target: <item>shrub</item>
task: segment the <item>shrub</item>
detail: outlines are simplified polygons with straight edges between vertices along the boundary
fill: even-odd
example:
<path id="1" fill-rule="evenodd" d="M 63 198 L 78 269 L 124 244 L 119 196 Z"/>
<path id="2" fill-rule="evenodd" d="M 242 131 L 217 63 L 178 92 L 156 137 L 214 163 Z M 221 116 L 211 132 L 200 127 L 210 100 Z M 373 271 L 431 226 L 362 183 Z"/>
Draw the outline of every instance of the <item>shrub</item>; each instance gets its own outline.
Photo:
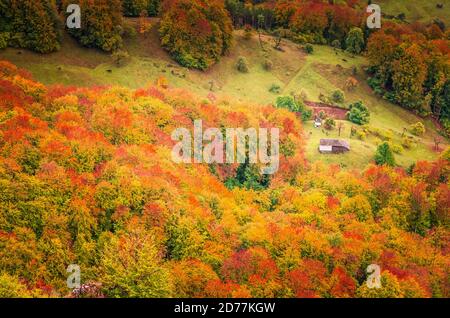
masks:
<path id="1" fill-rule="evenodd" d="M 301 90 L 299 96 L 302 101 L 306 101 L 308 100 L 308 96 L 306 92 L 303 90 Z"/>
<path id="2" fill-rule="evenodd" d="M 273 62 L 271 60 L 267 59 L 265 59 L 263 63 L 263 66 L 266 71 L 271 71 L 273 68 Z"/>
<path id="3" fill-rule="evenodd" d="M 270 92 L 275 94 L 279 94 L 281 90 L 281 87 L 277 84 L 272 84 L 269 90 Z"/>
<path id="4" fill-rule="evenodd" d="M 373 89 L 375 93 L 382 96 L 384 92 L 384 90 L 382 86 L 383 84 L 381 80 L 377 77 L 369 77 L 367 81 L 368 85 Z"/>
<path id="5" fill-rule="evenodd" d="M 248 63 L 245 57 L 239 57 L 238 61 L 236 65 L 238 71 L 243 73 L 247 73 L 249 72 L 249 68 Z"/>
<path id="6" fill-rule="evenodd" d="M 345 101 L 345 97 L 344 93 L 340 90 L 335 90 L 332 94 L 331 98 L 333 102 L 338 103 L 343 103 Z"/>
<path id="7" fill-rule="evenodd" d="M 406 18 L 406 14 L 402 12 L 403 13 L 398 14 L 397 17 L 398 19 L 404 21 Z"/>
<path id="8" fill-rule="evenodd" d="M 310 44 L 306 44 L 304 47 L 304 51 L 308 54 L 312 54 L 314 51 L 314 47 Z"/>
<path id="9" fill-rule="evenodd" d="M 390 146 L 392 150 L 395 154 L 401 154 L 404 150 L 402 146 L 400 145 L 395 144 L 391 144 Z"/>
<path id="10" fill-rule="evenodd" d="M 356 137 L 361 140 L 363 141 L 366 140 L 367 136 L 365 132 L 363 131 L 357 131 L 356 133 Z"/>
<path id="11" fill-rule="evenodd" d="M 301 34 L 292 34 L 291 39 L 294 43 L 300 44 L 304 44 L 308 42 L 305 36 Z M 302 46 L 298 46 L 298 47 L 300 50 L 304 48 Z"/>
<path id="12" fill-rule="evenodd" d="M 405 136 L 404 138 L 403 136 L 402 142 L 402 146 L 407 149 L 413 148 L 412 147 L 414 142 L 413 139 L 407 136 Z"/>
<path id="13" fill-rule="evenodd" d="M 8 32 L 4 32 L 0 33 L 0 49 L 3 49 L 7 47 L 10 37 L 10 33 Z"/>
<path id="14" fill-rule="evenodd" d="M 387 141 L 389 141 L 393 139 L 394 135 L 393 131 L 389 130 L 384 130 L 381 132 L 381 136 L 382 140 Z"/>
<path id="15" fill-rule="evenodd" d="M 308 108 L 309 107 L 304 106 L 301 112 L 302 121 L 305 122 L 311 119 L 313 114 L 313 113 L 312 109 Z"/>
<path id="16" fill-rule="evenodd" d="M 324 125 L 325 129 L 330 130 L 334 129 L 336 125 L 336 123 L 334 119 L 332 118 L 327 118 L 324 123 Z"/>
<path id="17" fill-rule="evenodd" d="M 331 45 L 332 47 L 340 49 L 341 47 L 341 43 L 340 41 L 336 39 L 337 40 L 332 41 Z"/>
<path id="18" fill-rule="evenodd" d="M 450 137 L 450 118 L 445 118 L 441 119 L 441 121 L 442 124 L 444 129 L 443 128 L 443 133 L 448 137 Z"/>
<path id="19" fill-rule="evenodd" d="M 370 118 L 370 114 L 366 106 L 360 101 L 349 106 L 350 111 L 347 114 L 348 119 L 352 122 L 361 125 L 367 124 L 369 122 Z"/>
<path id="20" fill-rule="evenodd" d="M 418 122 L 410 126 L 410 131 L 413 135 L 420 136 L 424 134 L 425 134 L 426 130 L 424 124 L 420 122 Z"/>
<path id="21" fill-rule="evenodd" d="M 114 52 L 112 56 L 114 62 L 116 66 L 121 67 L 127 65 L 130 60 L 130 56 L 128 52 L 121 50 Z"/>
<path id="22" fill-rule="evenodd" d="M 319 100 L 323 103 L 329 103 L 330 99 L 329 101 L 329 98 L 322 93 L 320 93 L 319 96 Z"/>
<path id="23" fill-rule="evenodd" d="M 186 67 L 205 70 L 218 61 L 222 55 L 226 53 L 230 47 L 232 39 L 232 23 L 228 13 L 224 7 L 223 2 L 216 1 L 210 2 L 195 0 L 178 0 L 170 3 L 162 17 L 159 31 L 162 45 L 177 62 Z"/>
<path id="24" fill-rule="evenodd" d="M 318 117 L 323 120 L 327 117 L 326 113 L 322 110 L 318 113 Z"/>
<path id="25" fill-rule="evenodd" d="M 123 25 L 122 34 L 123 37 L 126 38 L 134 38 L 137 36 L 137 32 L 135 27 L 127 23 Z"/>
<path id="26" fill-rule="evenodd" d="M 441 157 L 442 159 L 450 161 L 450 147 L 447 147 L 445 151 L 442 153 Z"/>
<path id="27" fill-rule="evenodd" d="M 393 153 L 388 142 L 384 142 L 379 145 L 375 154 L 375 161 L 377 165 L 382 165 L 395 166 L 395 161 Z"/>
<path id="28" fill-rule="evenodd" d="M 370 131 L 371 134 L 383 141 L 389 141 L 393 139 L 393 132 L 389 130 L 385 130 L 377 128 L 371 128 Z"/>
<path id="29" fill-rule="evenodd" d="M 358 85 L 358 80 L 353 77 L 349 77 L 346 81 L 345 85 L 345 89 L 348 91 L 351 91 L 355 89 Z"/>

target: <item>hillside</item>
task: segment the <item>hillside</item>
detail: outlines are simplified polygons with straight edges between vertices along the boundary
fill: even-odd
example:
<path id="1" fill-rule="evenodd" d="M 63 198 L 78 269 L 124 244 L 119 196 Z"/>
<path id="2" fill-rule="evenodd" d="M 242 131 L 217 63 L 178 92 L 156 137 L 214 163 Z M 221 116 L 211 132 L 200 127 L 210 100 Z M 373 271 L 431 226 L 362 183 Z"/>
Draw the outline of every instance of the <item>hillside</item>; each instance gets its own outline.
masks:
<path id="1" fill-rule="evenodd" d="M 5 59 L 30 71 L 35 79 L 46 84 L 59 84 L 80 86 L 105 85 L 120 85 L 132 88 L 142 87 L 155 81 L 162 76 L 166 78 L 170 86 L 184 88 L 205 97 L 212 93 L 219 97 L 229 97 L 235 100 L 261 104 L 273 104 L 278 95 L 303 94 L 309 101 L 318 102 L 320 93 L 328 97 L 336 88 L 345 91 L 346 100 L 343 106 L 361 100 L 368 106 L 371 112 L 371 122 L 365 133 L 367 137 L 364 141 L 357 138 L 351 138 L 352 152 L 342 155 L 323 155 L 318 153 L 317 148 L 320 138 L 339 137 L 336 130 L 330 132 L 314 129 L 312 122 L 305 123 L 305 137 L 307 141 L 307 158 L 313 162 L 319 160 L 329 163 L 336 163 L 345 168 L 363 168 L 372 161 L 378 143 L 386 136 L 395 144 L 401 145 L 403 130 L 416 122 L 423 121 L 428 132 L 420 138 L 414 138 L 418 141 L 415 146 L 396 155 L 398 164 L 407 167 L 418 160 L 433 160 L 440 154 L 435 152 L 433 139 L 436 135 L 435 124 L 429 120 L 424 120 L 411 113 L 376 96 L 366 83 L 366 75 L 363 69 L 368 65 L 364 57 L 355 57 L 343 51 L 324 46 L 315 45 L 313 54 L 308 55 L 303 51 L 302 47 L 287 40 L 282 41 L 283 52 L 273 49 L 273 37 L 263 35 L 265 51 L 261 50 L 257 35 L 249 40 L 244 39 L 242 31 L 235 31 L 235 41 L 229 54 L 206 72 L 191 70 L 178 66 L 160 46 L 157 31 L 157 20 L 151 19 L 153 26 L 149 33 L 125 40 L 125 48 L 130 53 L 131 61 L 123 67 L 117 67 L 113 62 L 111 56 L 98 50 L 82 48 L 69 36 L 65 35 L 60 52 L 43 55 L 23 50 L 9 48 L 0 52 L 0 59 Z M 235 66 L 240 55 L 249 60 L 250 72 L 245 74 L 238 72 Z M 345 90 L 345 82 L 349 76 L 355 76 L 360 84 L 351 93 Z M 266 71 L 262 64 L 268 57 L 274 64 L 272 71 Z M 351 124 L 345 121 L 342 137 L 348 138 L 351 130 Z M 280 86 L 279 92 L 273 93 L 269 91 L 273 85 Z M 137 19 L 128 19 L 129 23 L 136 25 Z M 446 142 L 440 147 L 445 150 Z M 352 73 L 355 67 L 357 74 Z"/>
<path id="2" fill-rule="evenodd" d="M 47 87 L 29 78 L 26 72 L 8 63 L 0 62 L 0 269 L 0 297 L 7 297 L 246 297 L 390 297 L 448 297 L 448 210 L 450 195 L 448 184 L 449 161 L 421 162 L 408 174 L 402 169 L 371 165 L 362 171 L 346 171 L 334 166 L 307 163 L 303 156 L 302 123 L 292 112 L 282 109 L 221 99 L 212 104 L 183 90 L 154 86 L 133 90 L 124 87 L 90 88 Z M 169 136 L 175 128 L 192 126 L 192 118 L 203 118 L 205 126 L 232 127 L 247 124 L 257 127 L 283 127 L 280 135 L 281 163 L 279 172 L 270 178 L 270 184 L 262 185 L 252 166 L 232 165 L 178 164 L 171 160 L 172 141 Z M 67 284 L 67 264 L 79 264 L 85 289 L 69 290 Z M 371 289 L 366 284 L 366 271 L 369 264 L 380 264 L 382 287 Z M 241 187 L 226 187 L 226 181 L 235 176 Z"/>
<path id="3" fill-rule="evenodd" d="M 450 267 L 450 31 L 446 22 L 447 3 L 407 1 L 382 1 L 383 27 L 375 30 L 366 21 L 367 0 L 39 0 L 0 0 L 0 298 L 169 298 L 165 310 L 178 312 L 200 298 L 222 298 L 266 298 L 278 307 L 277 298 L 449 298 Z"/>
<path id="4" fill-rule="evenodd" d="M 430 22 L 437 18 L 441 19 L 443 21 L 448 25 L 450 22 L 450 2 L 443 0 L 430 0 L 426 1 L 418 0 L 380 0 L 376 2 L 379 3 L 384 13 L 391 16 L 397 16 L 403 13 L 406 21 L 411 22 L 419 21 L 422 22 Z M 443 8 L 438 8 L 438 4 L 444 4 Z"/>

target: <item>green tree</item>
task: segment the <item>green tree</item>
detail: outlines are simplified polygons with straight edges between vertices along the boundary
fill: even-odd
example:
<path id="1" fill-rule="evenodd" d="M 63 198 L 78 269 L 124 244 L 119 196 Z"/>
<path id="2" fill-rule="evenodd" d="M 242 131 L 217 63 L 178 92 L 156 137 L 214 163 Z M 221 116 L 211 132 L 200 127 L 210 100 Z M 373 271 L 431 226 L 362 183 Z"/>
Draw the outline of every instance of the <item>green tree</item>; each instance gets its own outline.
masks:
<path id="1" fill-rule="evenodd" d="M 247 73 L 249 72 L 249 68 L 247 59 L 244 57 L 239 57 L 238 61 L 236 65 L 237 70 L 242 73 Z"/>
<path id="2" fill-rule="evenodd" d="M 370 113 L 367 107 L 360 101 L 357 102 L 349 106 L 349 111 L 347 114 L 347 118 L 352 122 L 361 125 L 367 124 L 370 120 Z"/>
<path id="3" fill-rule="evenodd" d="M 395 166 L 395 160 L 394 155 L 390 147 L 388 142 L 383 142 L 383 143 L 379 145 L 376 151 L 375 157 L 375 161 L 377 165 L 382 165 Z"/>
<path id="4" fill-rule="evenodd" d="M 336 124 L 335 120 L 333 118 L 329 117 L 330 118 L 326 118 L 324 124 L 325 129 L 329 130 L 333 130 L 335 128 Z"/>
<path id="5" fill-rule="evenodd" d="M 149 16 L 154 17 L 158 16 L 160 12 L 161 2 L 161 0 L 148 0 L 147 11 Z"/>
<path id="6" fill-rule="evenodd" d="M 363 32 L 360 28 L 356 27 L 353 27 L 348 34 L 345 42 L 347 51 L 354 54 L 359 54 L 363 51 L 365 43 L 364 40 L 364 36 Z"/>
<path id="7" fill-rule="evenodd" d="M 308 54 L 312 54 L 314 52 L 314 48 L 313 45 L 309 44 L 306 44 L 304 47 L 305 52 Z"/>
<path id="8" fill-rule="evenodd" d="M 301 113 L 303 122 L 308 120 L 311 119 L 312 114 L 312 110 L 306 107 L 301 101 L 297 101 L 291 96 L 281 96 L 277 98 L 275 105 L 278 108 L 284 108 L 289 110 L 290 111 L 294 112 Z"/>
<path id="9" fill-rule="evenodd" d="M 339 90 L 335 90 L 332 94 L 331 99 L 332 97 L 333 102 L 338 103 L 343 103 L 345 100 L 345 96 L 343 91 Z"/>
<path id="10" fill-rule="evenodd" d="M 148 0 L 123 0 L 123 13 L 125 16 L 132 17 L 139 17 L 142 12 L 148 10 Z"/>
<path id="11" fill-rule="evenodd" d="M 284 108 L 289 110 L 293 112 L 300 112 L 302 108 L 302 106 L 300 103 L 296 102 L 292 96 L 281 96 L 277 98 L 276 103 L 276 107 L 279 108 Z"/>

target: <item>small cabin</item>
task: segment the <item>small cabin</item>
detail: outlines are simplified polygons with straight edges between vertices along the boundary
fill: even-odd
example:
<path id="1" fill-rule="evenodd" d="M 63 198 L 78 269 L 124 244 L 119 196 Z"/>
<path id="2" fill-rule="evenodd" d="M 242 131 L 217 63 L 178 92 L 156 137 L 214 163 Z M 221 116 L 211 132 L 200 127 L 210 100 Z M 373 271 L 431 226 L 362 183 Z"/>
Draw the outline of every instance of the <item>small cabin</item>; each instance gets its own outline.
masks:
<path id="1" fill-rule="evenodd" d="M 343 153 L 350 151 L 350 146 L 347 141 L 334 139 L 321 139 L 320 141 L 319 152 L 322 153 L 332 153 L 336 154 Z"/>

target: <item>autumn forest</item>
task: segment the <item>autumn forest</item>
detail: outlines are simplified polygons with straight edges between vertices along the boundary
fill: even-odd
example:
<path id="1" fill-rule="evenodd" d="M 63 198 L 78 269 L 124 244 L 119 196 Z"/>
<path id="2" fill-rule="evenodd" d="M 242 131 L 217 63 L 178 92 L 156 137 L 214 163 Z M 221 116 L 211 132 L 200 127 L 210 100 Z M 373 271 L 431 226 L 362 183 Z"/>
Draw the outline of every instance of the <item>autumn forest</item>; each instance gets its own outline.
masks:
<path id="1" fill-rule="evenodd" d="M 390 1 L 379 1 L 383 19 L 380 28 L 368 27 L 367 1 L 275 0 L 38 0 L 0 0 L 0 298 L 446 298 L 450 297 L 450 147 L 450 20 L 450 2 L 437 0 L 429 16 L 417 17 L 410 7 L 391 6 Z M 279 129 L 278 170 L 272 174 L 261 173 L 261 162 L 174 162 L 174 131 L 183 127 L 191 131 L 196 120 L 222 134 L 229 128 Z M 81 285 L 69 286 L 70 265 L 81 273 Z M 380 286 L 370 285 L 374 273 Z M 66 10 L 69 4 L 77 4 L 72 11 Z M 69 26 L 79 18 L 82 25 Z"/>

